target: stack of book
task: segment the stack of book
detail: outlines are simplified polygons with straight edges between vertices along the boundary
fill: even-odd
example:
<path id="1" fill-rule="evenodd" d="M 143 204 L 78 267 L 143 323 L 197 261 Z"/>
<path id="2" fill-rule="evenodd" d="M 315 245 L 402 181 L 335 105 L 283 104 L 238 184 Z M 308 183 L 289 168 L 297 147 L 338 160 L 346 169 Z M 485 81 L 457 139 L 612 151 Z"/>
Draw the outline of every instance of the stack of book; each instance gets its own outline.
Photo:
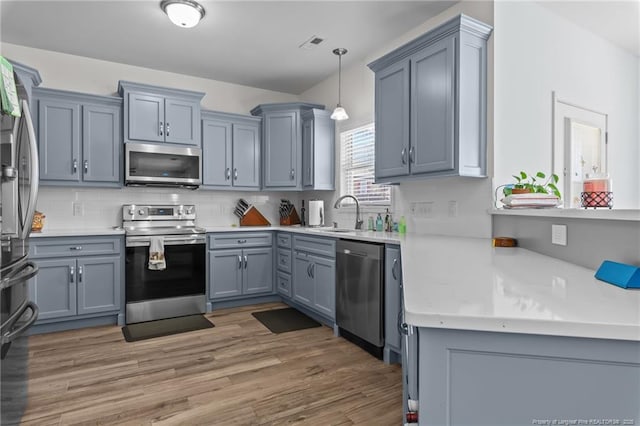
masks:
<path id="1" fill-rule="evenodd" d="M 528 193 L 526 194 L 513 194 L 506 197 L 500 201 L 504 204 L 504 208 L 510 209 L 515 208 L 548 208 L 557 207 L 560 203 L 560 199 L 556 196 L 551 194 L 535 193 Z"/>

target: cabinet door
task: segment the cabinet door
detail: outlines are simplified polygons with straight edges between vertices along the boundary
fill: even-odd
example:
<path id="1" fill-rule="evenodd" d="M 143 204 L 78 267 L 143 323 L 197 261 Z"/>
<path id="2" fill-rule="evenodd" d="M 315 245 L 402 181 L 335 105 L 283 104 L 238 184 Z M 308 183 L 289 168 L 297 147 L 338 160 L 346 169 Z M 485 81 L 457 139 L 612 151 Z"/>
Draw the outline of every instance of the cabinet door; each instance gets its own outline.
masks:
<path id="1" fill-rule="evenodd" d="M 121 110 L 117 107 L 90 105 L 83 106 L 82 170 L 83 182 L 113 182 L 118 183 L 120 180 L 121 144 L 120 116 Z"/>
<path id="2" fill-rule="evenodd" d="M 410 156 L 412 174 L 446 171 L 454 169 L 454 83 L 455 73 L 454 68 L 455 38 L 451 37 L 440 41 L 429 46 L 411 57 L 411 138 L 412 144 Z"/>
<path id="3" fill-rule="evenodd" d="M 273 248 L 256 248 L 254 249 L 243 249 L 243 256 L 244 266 L 243 273 L 243 294 L 270 293 L 273 291 Z"/>
<path id="4" fill-rule="evenodd" d="M 209 185 L 226 187 L 230 187 L 232 182 L 232 125 L 229 121 L 207 120 L 203 120 L 202 125 L 202 151 L 203 185 Z"/>
<path id="5" fill-rule="evenodd" d="M 119 256 L 107 256 L 105 257 L 96 257 L 78 258 L 77 263 L 77 314 L 83 314 L 114 311 L 118 311 L 121 306 L 121 262 Z"/>
<path id="6" fill-rule="evenodd" d="M 233 178 L 233 186 L 238 187 L 259 189 L 260 185 L 260 130 L 258 125 L 233 124 Z"/>
<path id="7" fill-rule="evenodd" d="M 165 118 L 164 105 L 164 97 L 149 95 L 132 92 L 133 93 L 129 93 L 128 106 L 128 140 L 164 142 L 165 138 L 164 131 L 164 122 Z"/>
<path id="8" fill-rule="evenodd" d="M 199 103 L 170 98 L 165 98 L 165 141 L 171 143 L 191 145 L 200 145 L 200 134 L 199 130 L 200 112 L 200 108 Z"/>
<path id="9" fill-rule="evenodd" d="M 39 138 L 40 179 L 44 181 L 48 180 L 61 181 L 80 181 L 80 104 L 58 100 L 43 99 L 39 101 L 38 120 Z"/>
<path id="10" fill-rule="evenodd" d="M 384 182 L 387 177 L 409 175 L 409 121 L 410 117 L 409 110 L 410 99 L 409 80 L 409 61 L 406 60 L 390 66 L 376 73 L 375 80 L 375 115 L 376 119 L 375 162 L 375 178 Z"/>
<path id="11" fill-rule="evenodd" d="M 294 300 L 311 308 L 314 308 L 314 285 L 310 271 L 311 263 L 306 253 L 297 252 L 294 257 L 293 270 L 293 294 Z"/>
<path id="12" fill-rule="evenodd" d="M 39 268 L 38 274 L 30 280 L 29 285 L 30 296 L 39 307 L 39 320 L 51 319 L 76 315 L 77 311 L 76 298 L 76 279 L 77 275 L 75 258 L 68 259 L 39 260 L 36 262 Z"/>
<path id="13" fill-rule="evenodd" d="M 299 151 L 298 146 L 298 121 L 299 113 L 293 111 L 288 112 L 268 113 L 264 116 L 265 137 L 264 162 L 264 187 L 294 187 L 298 186 L 299 179 L 297 167 Z"/>
<path id="14" fill-rule="evenodd" d="M 235 296 L 240 296 L 242 293 L 242 269 L 243 265 L 242 250 L 217 250 L 208 252 L 209 269 L 210 273 L 209 280 L 209 299 L 218 299 Z"/>
<path id="15" fill-rule="evenodd" d="M 302 184 L 304 188 L 310 188 L 314 186 L 314 146 L 315 142 L 314 137 L 314 119 L 307 119 L 303 121 L 302 130 L 302 152 L 303 156 L 302 161 Z"/>
<path id="16" fill-rule="evenodd" d="M 336 261 L 332 259 L 325 259 L 321 257 L 309 256 L 311 263 L 310 271 L 313 282 L 314 293 L 313 306 L 316 310 L 332 319 L 335 319 L 336 313 Z"/>
<path id="17" fill-rule="evenodd" d="M 397 247 L 387 247 L 385 251 L 385 344 L 400 354 L 401 346 L 401 337 L 398 331 L 397 325 L 401 307 L 401 268 L 400 249 Z"/>
<path id="18" fill-rule="evenodd" d="M 319 312 L 332 319 L 335 319 L 335 293 L 336 271 L 336 265 L 335 260 L 322 258 L 310 255 L 309 258 L 311 262 L 310 274 L 313 282 L 314 292 L 314 308 Z"/>

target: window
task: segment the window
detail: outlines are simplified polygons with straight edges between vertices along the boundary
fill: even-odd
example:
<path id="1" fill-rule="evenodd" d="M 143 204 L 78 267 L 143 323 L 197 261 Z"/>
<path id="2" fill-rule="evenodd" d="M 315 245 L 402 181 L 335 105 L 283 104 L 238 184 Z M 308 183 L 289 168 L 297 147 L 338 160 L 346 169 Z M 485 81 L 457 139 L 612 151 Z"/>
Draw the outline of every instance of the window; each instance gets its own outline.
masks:
<path id="1" fill-rule="evenodd" d="M 375 124 L 371 124 L 347 131 L 341 133 L 341 165 L 342 169 L 341 188 L 342 193 L 355 195 L 362 205 L 389 205 L 391 201 L 390 185 L 378 185 L 374 183 L 375 152 Z"/>

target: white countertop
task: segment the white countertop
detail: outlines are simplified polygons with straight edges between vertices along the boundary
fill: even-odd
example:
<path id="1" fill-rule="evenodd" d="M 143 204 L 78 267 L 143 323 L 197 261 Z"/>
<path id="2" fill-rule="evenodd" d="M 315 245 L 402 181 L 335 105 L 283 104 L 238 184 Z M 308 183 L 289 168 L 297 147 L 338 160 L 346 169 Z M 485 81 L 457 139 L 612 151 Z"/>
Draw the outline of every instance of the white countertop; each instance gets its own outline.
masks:
<path id="1" fill-rule="evenodd" d="M 595 279 L 595 271 L 520 248 L 493 248 L 489 239 L 364 231 L 332 232 L 326 228 L 305 228 L 298 226 L 240 227 L 219 227 L 205 226 L 206 232 L 238 232 L 279 231 L 401 245 L 406 322 L 414 326 L 454 329 L 614 339 L 640 341 L 640 291 L 622 289 Z M 46 229 L 39 233 L 31 233 L 32 237 L 50 237 L 96 235 L 124 235 L 123 229 L 99 228 L 95 229 Z"/>
<path id="2" fill-rule="evenodd" d="M 549 217 L 565 219 L 614 220 L 619 221 L 640 221 L 640 210 L 634 209 L 578 209 L 546 208 L 534 209 L 528 208 L 521 209 L 493 209 L 488 211 L 492 215 L 515 216 L 544 217 Z"/>
<path id="3" fill-rule="evenodd" d="M 640 291 L 623 289 L 594 279 L 595 271 L 520 248 L 493 248 L 489 239 L 430 236 L 408 236 L 402 243 L 402 258 L 406 322 L 414 326 L 442 328 L 629 340 L 640 341 Z"/>
<path id="4" fill-rule="evenodd" d="M 109 227 L 105 228 L 58 228 L 50 229 L 45 227 L 41 232 L 30 232 L 30 238 L 51 237 L 68 237 L 85 236 L 108 235 L 124 235 L 124 230 L 120 228 Z"/>

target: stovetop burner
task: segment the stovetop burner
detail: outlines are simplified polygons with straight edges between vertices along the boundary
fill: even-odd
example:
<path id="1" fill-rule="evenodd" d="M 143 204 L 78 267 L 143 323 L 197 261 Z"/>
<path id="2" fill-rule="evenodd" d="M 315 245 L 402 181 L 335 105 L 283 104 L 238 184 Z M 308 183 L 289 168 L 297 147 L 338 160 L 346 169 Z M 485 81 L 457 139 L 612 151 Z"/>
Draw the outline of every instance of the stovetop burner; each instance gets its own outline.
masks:
<path id="1" fill-rule="evenodd" d="M 206 230 L 195 225 L 196 214 L 194 205 L 123 205 L 122 211 L 123 215 L 122 227 L 125 231 L 125 235 L 183 235 L 204 234 Z"/>

